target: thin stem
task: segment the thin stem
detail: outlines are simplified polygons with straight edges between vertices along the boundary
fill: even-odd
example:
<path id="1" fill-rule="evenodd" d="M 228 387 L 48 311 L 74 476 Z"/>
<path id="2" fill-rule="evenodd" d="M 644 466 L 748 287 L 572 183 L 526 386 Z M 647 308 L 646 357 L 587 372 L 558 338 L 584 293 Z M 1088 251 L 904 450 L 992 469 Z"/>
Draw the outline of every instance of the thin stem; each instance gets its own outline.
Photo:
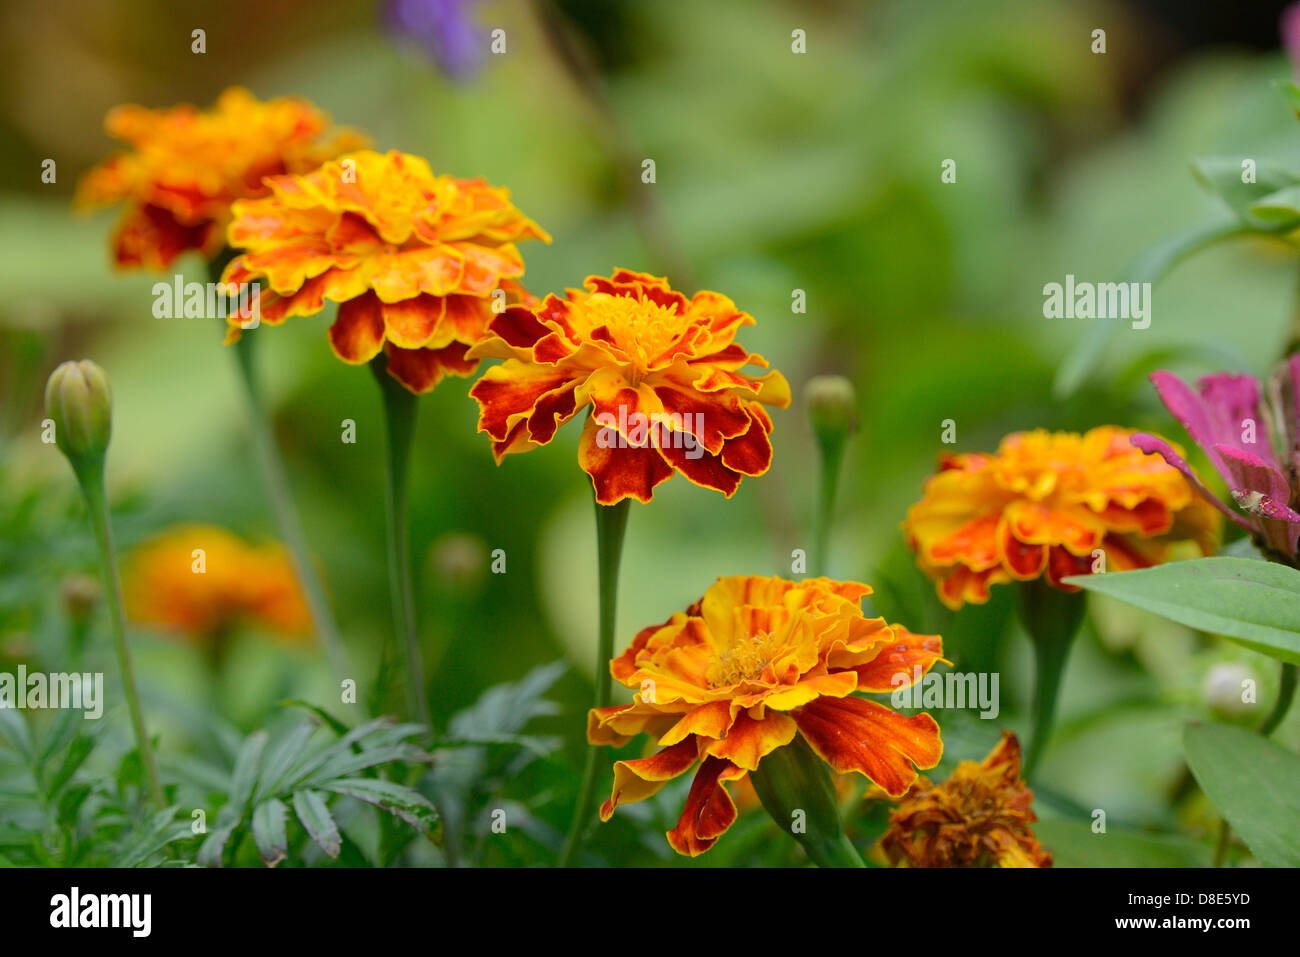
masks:
<path id="1" fill-rule="evenodd" d="M 1257 729 L 1259 734 L 1265 737 L 1269 737 L 1280 724 L 1287 714 L 1294 698 L 1297 686 L 1297 664 L 1282 662 L 1280 670 L 1280 683 L 1278 697 L 1272 710 Z"/>
<path id="2" fill-rule="evenodd" d="M 1226 819 L 1221 819 L 1220 822 L 1214 855 L 1212 863 L 1213 868 L 1221 868 L 1225 863 L 1227 849 L 1229 845 L 1230 828 Z"/>
<path id="3" fill-rule="evenodd" d="M 626 498 L 614 505 L 606 506 L 596 503 L 596 517 L 598 564 L 599 624 L 595 683 L 595 708 L 609 707 L 613 685 L 608 665 L 613 656 L 618 577 L 630 503 Z M 589 745 L 575 814 L 558 863 L 561 868 L 573 866 L 580 848 L 583 833 L 589 823 L 599 778 L 599 746 Z"/>
<path id="4" fill-rule="evenodd" d="M 282 458 L 272 429 L 270 416 L 261 395 L 254 362 L 253 330 L 243 330 L 241 337 L 233 346 L 242 389 L 246 400 L 256 456 L 277 522 L 305 597 L 316 630 L 337 679 L 341 680 L 349 676 L 345 652 L 321 579 L 311 558 L 300 518 L 291 495 Z"/>
<path id="5" fill-rule="evenodd" d="M 1086 606 L 1082 593 L 1067 593 L 1039 580 L 1020 583 L 1019 592 L 1021 620 L 1031 638 L 1035 655 L 1036 677 L 1032 708 L 1032 734 L 1024 765 L 1026 779 L 1035 771 L 1050 737 L 1054 722 L 1057 701 L 1069 652 L 1082 620 Z"/>
<path id="6" fill-rule="evenodd" d="M 127 643 L 121 581 L 114 548 L 102 463 L 89 464 L 75 470 L 87 504 L 89 516 L 99 548 L 101 565 L 105 581 L 105 591 L 111 614 L 115 648 L 125 696 L 137 746 L 152 800 L 158 808 L 164 807 L 166 803 L 155 758 L 144 722 L 130 649 Z"/>
<path id="7" fill-rule="evenodd" d="M 837 441 L 819 442 L 821 453 L 821 468 L 817 516 L 814 531 L 812 575 L 817 578 L 825 573 L 828 564 L 829 532 L 832 520 L 843 458 L 847 443 L 842 438 Z"/>
<path id="8" fill-rule="evenodd" d="M 415 615 L 408 528 L 407 487 L 409 455 L 415 425 L 417 398 L 388 373 L 383 353 L 370 363 L 383 399 L 386 442 L 385 470 L 388 558 L 390 595 L 399 647 L 403 649 L 410 707 L 420 723 L 431 730 L 431 722 Z"/>

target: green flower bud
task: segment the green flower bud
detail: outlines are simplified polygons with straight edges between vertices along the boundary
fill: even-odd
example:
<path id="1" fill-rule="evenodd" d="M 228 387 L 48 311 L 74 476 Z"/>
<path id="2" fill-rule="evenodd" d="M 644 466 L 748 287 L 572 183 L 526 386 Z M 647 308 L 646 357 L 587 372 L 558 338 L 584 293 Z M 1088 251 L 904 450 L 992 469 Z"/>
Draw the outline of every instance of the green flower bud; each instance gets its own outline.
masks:
<path id="1" fill-rule="evenodd" d="M 825 442 L 843 438 L 856 429 L 856 393 L 853 385 L 846 377 L 835 375 L 824 375 L 811 378 L 805 386 L 804 397 L 811 425 L 819 440 Z"/>
<path id="2" fill-rule="evenodd" d="M 89 359 L 76 362 L 64 362 L 50 375 L 46 389 L 46 414 L 54 423 L 56 444 L 74 465 L 103 459 L 111 434 L 111 392 L 107 376 L 101 368 Z"/>

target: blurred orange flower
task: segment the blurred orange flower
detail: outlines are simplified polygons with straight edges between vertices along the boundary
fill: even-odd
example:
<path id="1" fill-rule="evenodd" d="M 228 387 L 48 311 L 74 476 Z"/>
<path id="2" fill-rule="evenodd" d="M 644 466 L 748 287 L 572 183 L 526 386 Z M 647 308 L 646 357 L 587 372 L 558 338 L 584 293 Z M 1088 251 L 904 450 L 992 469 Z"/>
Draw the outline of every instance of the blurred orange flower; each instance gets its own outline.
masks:
<path id="1" fill-rule="evenodd" d="M 310 640 L 311 617 L 287 552 L 280 544 L 252 545 L 223 528 L 207 525 L 177 526 L 135 550 L 128 561 L 123 578 L 128 617 L 141 624 L 155 625 L 205 643 L 221 639 L 237 626 L 261 627 L 286 638 Z"/>
<path id="2" fill-rule="evenodd" d="M 489 434 L 498 464 L 507 454 L 527 451 L 550 442 L 559 426 L 590 406 L 580 443 L 579 462 L 592 479 L 598 503 L 609 506 L 629 497 L 648 503 L 656 486 L 678 470 L 696 484 L 733 495 L 744 476 L 762 475 L 771 465 L 771 421 L 762 405 L 788 406 L 790 386 L 777 370 L 756 377 L 740 371 L 746 364 L 767 368 L 767 361 L 732 341 L 740 328 L 755 321 L 725 296 L 703 290 L 690 299 L 671 289 L 665 279 L 620 269 L 610 278 L 589 276 L 582 290 L 568 289 L 564 300 L 550 294 L 539 308 L 510 308 L 492 319 L 485 339 L 469 355 L 507 360 L 488 370 L 470 391 L 480 406 L 479 430 Z"/>
<path id="3" fill-rule="evenodd" d="M 945 782 L 936 787 L 922 776 L 893 813 L 890 826 L 882 840 L 882 847 L 892 863 L 915 867 L 1051 867 L 1052 855 L 1043 850 L 1028 825 L 1038 819 L 1031 808 L 1033 793 L 1021 779 L 1021 752 L 1016 736 L 1005 731 L 1001 741 L 982 762 L 962 761 Z"/>
<path id="4" fill-rule="evenodd" d="M 1061 584 L 1064 577 L 1092 573 L 1098 550 L 1104 553 L 1104 569 L 1114 571 L 1147 567 L 1164 561 L 1169 544 L 1193 540 L 1205 555 L 1213 551 L 1220 517 L 1179 472 L 1157 455 L 1148 455 L 1130 444 L 1131 431 L 1107 425 L 1082 434 L 1039 430 L 1008 435 L 994 454 L 974 453 L 943 456 L 939 472 L 927 481 L 922 500 L 910 507 L 902 527 L 922 569 L 937 581 L 939 598 L 951 608 L 988 601 L 990 585 L 1046 577 L 1052 585 L 1068 591 L 1078 590 Z"/>
<path id="5" fill-rule="evenodd" d="M 319 313 L 327 300 L 341 304 L 328 336 L 335 355 L 349 364 L 365 364 L 385 350 L 389 372 L 414 394 L 429 392 L 446 374 L 469 376 L 479 364 L 465 353 L 481 338 L 494 311 L 510 302 L 535 301 L 514 280 L 524 274 L 524 263 L 514 242 L 534 238 L 549 242 L 551 237 L 510 203 L 508 191 L 483 182 L 434 175 L 425 160 L 405 153 L 363 151 L 326 163 L 309 174 L 269 177 L 270 196 L 236 202 L 228 235 L 230 246 L 248 250 L 228 264 L 223 280 L 240 284 L 264 279 L 260 306 L 261 320 L 274 326 L 292 316 Z M 227 342 L 238 340 L 240 320 L 232 315 Z"/>
<path id="6" fill-rule="evenodd" d="M 193 248 L 210 260 L 223 248 L 231 204 L 235 199 L 266 195 L 263 176 L 303 172 L 340 153 L 364 145 L 365 137 L 347 130 L 332 130 L 328 117 L 302 98 L 281 98 L 261 103 L 245 89 L 234 87 L 223 91 L 212 110 L 202 111 L 188 104 L 157 111 L 130 104 L 111 109 L 104 123 L 108 134 L 132 147 L 91 170 L 78 185 L 77 202 L 83 207 L 127 203 L 127 212 L 112 241 L 116 265 L 163 271 L 181 254 Z"/>
<path id="7" fill-rule="evenodd" d="M 927 713 L 908 718 L 880 703 L 853 696 L 854 692 L 889 692 L 909 685 L 941 658 L 941 639 L 863 616 L 859 601 L 872 590 L 861 584 L 818 578 L 796 583 L 776 577 L 721 577 L 698 602 L 659 625 L 641 630 L 625 653 L 611 662 L 612 677 L 637 692 L 631 704 L 591 710 L 587 734 L 591 744 L 620 746 L 639 733 L 651 734 L 661 749 L 650 757 L 616 762 L 613 793 L 600 809 L 601 820 L 608 820 L 618 805 L 643 800 L 699 763 L 683 813 L 667 840 L 678 853 L 695 856 L 709 849 L 736 819 L 736 809 L 724 783 L 743 779 L 769 752 L 789 744 L 798 733 L 835 772 L 859 772 L 894 796 L 904 794 L 922 769 L 936 765 L 943 751 L 938 726 Z"/>

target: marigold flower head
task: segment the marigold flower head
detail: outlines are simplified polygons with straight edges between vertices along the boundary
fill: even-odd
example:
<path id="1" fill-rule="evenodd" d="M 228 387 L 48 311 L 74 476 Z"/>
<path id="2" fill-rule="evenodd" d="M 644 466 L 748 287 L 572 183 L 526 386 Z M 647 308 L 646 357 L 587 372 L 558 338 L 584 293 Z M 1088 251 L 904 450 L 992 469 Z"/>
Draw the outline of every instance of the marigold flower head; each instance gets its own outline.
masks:
<path id="1" fill-rule="evenodd" d="M 747 365 L 767 368 L 768 362 L 733 342 L 738 329 L 755 321 L 725 296 L 704 290 L 689 299 L 660 278 L 620 269 L 610 277 L 588 276 L 582 290 L 568 289 L 564 299 L 550 294 L 538 308 L 510 308 L 492 319 L 485 339 L 469 355 L 507 360 L 488 370 L 469 392 L 480 405 L 479 431 L 489 434 L 498 464 L 509 453 L 525 452 L 550 442 L 561 425 L 590 408 L 580 441 L 579 463 L 591 478 L 598 502 L 609 506 L 629 497 L 650 502 L 654 487 L 679 471 L 694 483 L 732 496 L 745 476 L 761 475 L 770 467 L 772 423 L 762 405 L 788 406 L 791 389 L 782 375 L 774 370 L 756 376 L 739 371 Z"/>
<path id="2" fill-rule="evenodd" d="M 112 241 L 116 265 L 162 271 L 186 250 L 195 249 L 210 259 L 223 247 L 231 205 L 236 199 L 266 195 L 263 176 L 304 172 L 341 152 L 363 146 L 366 138 L 349 130 L 332 131 L 328 117 L 303 98 L 280 98 L 262 103 L 241 87 L 223 91 L 212 110 L 204 111 L 187 104 L 157 111 L 130 104 L 111 109 L 104 123 L 108 134 L 132 147 L 91 170 L 78 185 L 78 204 L 88 207 L 126 202 L 128 210 Z"/>
<path id="3" fill-rule="evenodd" d="M 1082 434 L 1039 430 L 1008 435 L 994 454 L 974 453 L 944 456 L 939 472 L 927 481 L 922 499 L 909 509 L 902 527 L 922 569 L 937 581 L 939 598 L 950 607 L 988 601 L 990 585 L 1045 577 L 1053 586 L 1074 592 L 1061 579 L 1093 572 L 1098 548 L 1104 553 L 1104 569 L 1114 571 L 1148 567 L 1164 560 L 1169 544 L 1191 539 L 1207 554 L 1212 550 L 1219 523 L 1218 514 L 1176 469 L 1130 445 L 1131 432 L 1107 425 Z"/>
<path id="4" fill-rule="evenodd" d="M 587 735 L 592 744 L 620 746 L 642 732 L 655 737 L 660 750 L 648 757 L 616 762 L 613 792 L 599 813 L 607 821 L 618 805 L 643 800 L 698 764 L 684 810 L 667 840 L 679 854 L 695 856 L 709 849 L 736 819 L 736 808 L 725 786 L 756 770 L 765 755 L 792 742 L 798 733 L 835 772 L 859 772 L 895 796 L 905 793 L 921 769 L 935 766 L 943 753 L 938 726 L 927 713 L 907 718 L 884 704 L 853 696 L 855 692 L 884 693 L 909 685 L 941 658 L 941 639 L 863 616 L 859 601 L 872 590 L 863 584 L 818 578 L 797 583 L 776 577 L 721 577 L 699 601 L 662 624 L 643 629 L 610 667 L 614 679 L 637 691 L 631 704 L 591 710 Z"/>
<path id="5" fill-rule="evenodd" d="M 1038 819 L 1031 809 L 1033 794 L 1021 779 L 1021 752 L 1016 736 L 1004 731 L 1002 739 L 982 762 L 962 761 L 945 782 L 937 787 L 922 776 L 897 806 L 881 845 L 891 862 L 913 867 L 1051 867 L 1053 858 L 1039 844 L 1028 825 Z"/>
<path id="6" fill-rule="evenodd" d="M 179 525 L 135 550 L 128 560 L 125 576 L 125 598 L 129 616 L 138 623 L 158 626 L 204 643 L 217 642 L 238 626 L 260 627 L 289 639 L 306 639 L 310 634 L 311 616 L 287 551 L 280 544 L 252 545 L 223 528 L 207 525 Z"/>
<path id="7" fill-rule="evenodd" d="M 493 313 L 494 294 L 500 288 L 509 302 L 535 301 L 516 281 L 525 268 L 515 243 L 532 237 L 549 242 L 551 237 L 510 203 L 508 191 L 483 182 L 434 175 L 425 159 L 403 153 L 363 151 L 326 163 L 309 174 L 269 177 L 270 196 L 237 202 L 228 235 L 230 246 L 248 250 L 231 261 L 222 279 L 230 283 L 262 282 L 260 320 L 275 326 L 291 316 L 315 314 L 329 301 L 341 303 L 328 335 L 333 353 L 348 364 L 365 364 L 385 350 L 389 372 L 414 394 L 429 392 L 445 375 L 469 376 L 479 364 L 466 353 L 482 336 Z M 238 340 L 240 318 L 231 316 L 227 341 Z"/>

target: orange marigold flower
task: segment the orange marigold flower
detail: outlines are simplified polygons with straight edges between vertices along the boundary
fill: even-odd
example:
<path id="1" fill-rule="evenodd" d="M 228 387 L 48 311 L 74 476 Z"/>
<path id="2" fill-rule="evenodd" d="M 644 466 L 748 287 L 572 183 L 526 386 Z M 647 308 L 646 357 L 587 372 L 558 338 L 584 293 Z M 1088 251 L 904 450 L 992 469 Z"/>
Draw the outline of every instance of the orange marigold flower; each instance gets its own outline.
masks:
<path id="1" fill-rule="evenodd" d="M 892 814 L 890 827 L 882 839 L 882 847 L 892 863 L 915 867 L 1051 867 L 1053 858 L 1039 844 L 1028 825 L 1038 819 L 1031 808 L 1033 793 L 1021 779 L 1021 750 L 1016 736 L 1004 731 L 1002 739 L 982 762 L 962 761 L 945 782 L 936 787 L 922 776 Z"/>
<path id="2" fill-rule="evenodd" d="M 790 388 L 775 369 L 757 377 L 740 371 L 746 364 L 766 368 L 769 363 L 732 341 L 740 328 L 756 321 L 723 295 L 703 290 L 690 299 L 670 288 L 666 280 L 619 268 L 610 278 L 588 276 L 583 290 L 567 289 L 565 299 L 550 294 L 538 308 L 511 308 L 492 318 L 486 338 L 470 355 L 507 359 L 486 372 L 469 392 L 480 405 L 479 431 L 489 433 L 498 465 L 507 454 L 527 451 L 550 442 L 558 428 L 590 405 L 579 448 L 579 463 L 592 479 L 598 502 L 608 506 L 629 497 L 648 503 L 656 486 L 678 470 L 694 483 L 732 496 L 744 475 L 762 475 L 771 465 L 771 421 L 761 404 L 785 407 L 790 403 Z"/>
<path id="3" fill-rule="evenodd" d="M 280 544 L 252 545 L 223 528 L 207 525 L 177 526 L 134 551 L 127 564 L 124 589 L 128 615 L 138 623 L 159 626 L 205 643 L 217 642 L 238 626 L 261 627 L 286 638 L 307 640 L 311 634 L 311 616 L 288 554 Z"/>
<path id="4" fill-rule="evenodd" d="M 1082 434 L 1038 430 L 1006 436 L 995 454 L 974 453 L 943 456 L 939 472 L 927 481 L 922 500 L 910 507 L 902 527 L 922 569 L 937 581 L 939 598 L 951 608 L 988 601 L 990 585 L 1038 578 L 1045 574 L 1052 585 L 1072 592 L 1061 579 L 1090 573 L 1104 552 L 1104 569 L 1113 571 L 1147 567 L 1163 562 L 1170 544 L 1191 539 L 1206 555 L 1213 549 L 1220 517 L 1179 472 L 1157 455 L 1148 455 L 1130 444 L 1131 431 L 1107 425 Z"/>
<path id="5" fill-rule="evenodd" d="M 86 207 L 127 202 L 127 212 L 112 241 L 117 266 L 164 270 L 183 252 L 194 248 L 210 259 L 223 247 L 233 200 L 266 195 L 263 176 L 307 171 L 341 152 L 363 146 L 366 138 L 348 130 L 332 131 L 328 117 L 303 98 L 281 98 L 261 103 L 245 89 L 234 87 L 223 92 L 210 112 L 186 104 L 157 111 L 130 104 L 111 109 L 104 124 L 109 135 L 132 146 L 89 172 L 78 185 L 78 203 Z"/>
<path id="6" fill-rule="evenodd" d="M 365 364 L 385 350 L 389 372 L 413 393 L 428 393 L 446 375 L 469 376 L 479 363 L 466 353 L 482 337 L 493 314 L 494 293 L 500 288 L 508 302 L 536 301 L 514 281 L 525 272 L 515 241 L 534 238 L 550 242 L 550 236 L 509 202 L 509 191 L 480 181 L 435 176 L 425 160 L 405 153 L 363 151 L 326 163 L 309 174 L 268 177 L 269 197 L 236 202 L 228 235 L 230 246 L 248 250 L 230 263 L 223 277 L 226 282 L 262 281 L 260 320 L 275 325 L 292 316 L 319 313 L 327 300 L 341 303 L 328 336 L 334 353 L 348 364 Z M 241 319 L 230 316 L 228 342 L 239 339 Z"/>
<path id="7" fill-rule="evenodd" d="M 641 732 L 654 736 L 661 751 L 645 758 L 617 761 L 612 796 L 600 807 L 601 820 L 608 820 L 618 805 L 643 800 L 699 763 L 682 815 L 667 840 L 679 854 L 695 856 L 709 849 L 736 819 L 736 809 L 724 783 L 744 779 L 770 751 L 789 744 L 798 733 L 835 772 L 859 772 L 894 796 L 903 795 L 917 777 L 917 768 L 934 768 L 943 753 L 938 725 L 927 713 L 907 718 L 884 704 L 854 696 L 854 692 L 884 693 L 913 683 L 915 667 L 923 674 L 941 658 L 941 639 L 863 616 L 860 601 L 872 589 L 862 584 L 818 578 L 795 583 L 780 577 L 721 577 L 700 600 L 662 624 L 642 629 L 625 653 L 611 662 L 612 677 L 637 692 L 632 704 L 595 709 L 589 713 L 588 738 L 592 744 L 620 746 Z"/>

